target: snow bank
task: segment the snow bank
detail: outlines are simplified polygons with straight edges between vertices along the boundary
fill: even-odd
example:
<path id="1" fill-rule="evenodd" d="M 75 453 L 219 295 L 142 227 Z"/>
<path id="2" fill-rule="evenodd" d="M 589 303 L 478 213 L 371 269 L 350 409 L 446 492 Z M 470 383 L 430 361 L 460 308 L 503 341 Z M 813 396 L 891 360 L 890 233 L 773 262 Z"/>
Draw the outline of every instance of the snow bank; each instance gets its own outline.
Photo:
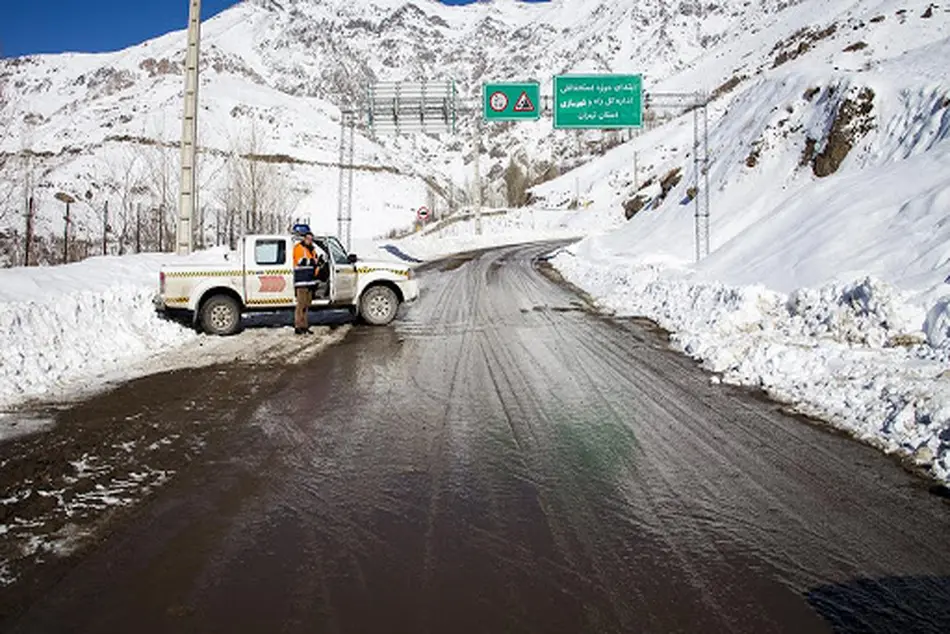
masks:
<path id="1" fill-rule="evenodd" d="M 0 272 L 0 348 L 3 352 L 0 368 L 0 407 L 10 407 L 25 400 L 52 396 L 68 386 L 91 382 L 94 378 L 196 338 L 194 331 L 160 319 L 155 314 L 151 300 L 158 287 L 158 271 L 162 264 L 220 261 L 220 251 L 207 251 L 185 259 L 167 255 L 143 255 L 94 258 L 66 266 L 6 269 Z"/>
<path id="2" fill-rule="evenodd" d="M 561 252 L 552 262 L 568 280 L 591 293 L 602 307 L 619 315 L 650 317 L 672 333 L 673 346 L 695 358 L 726 383 L 757 387 L 802 413 L 823 419 L 886 451 L 910 457 L 944 481 L 950 481 L 950 349 L 945 340 L 950 323 L 949 302 L 943 301 L 930 312 L 924 333 L 924 311 L 907 301 L 907 294 L 870 277 L 849 284 L 833 283 L 815 289 L 799 289 L 786 296 L 759 286 L 738 287 L 699 279 L 687 268 L 654 263 L 631 264 L 628 260 L 584 256 L 584 244 Z M 941 342 L 942 348 L 927 344 L 928 338 Z"/>
<path id="3" fill-rule="evenodd" d="M 104 292 L 89 291 L 55 294 L 47 300 L 5 303 L 0 306 L 0 346 L 4 351 L 3 362 L 0 366 L 0 406 L 25 398 L 42 397 L 58 386 L 119 368 L 124 364 L 194 338 L 196 334 L 175 324 L 159 320 L 155 315 L 151 300 L 154 290 L 126 283 Z"/>

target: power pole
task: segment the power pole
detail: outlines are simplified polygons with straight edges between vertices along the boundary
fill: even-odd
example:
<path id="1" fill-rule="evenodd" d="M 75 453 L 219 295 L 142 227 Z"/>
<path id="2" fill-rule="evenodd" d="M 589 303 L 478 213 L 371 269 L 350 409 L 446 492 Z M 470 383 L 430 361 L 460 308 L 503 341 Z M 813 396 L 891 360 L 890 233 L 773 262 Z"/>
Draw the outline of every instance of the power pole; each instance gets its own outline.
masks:
<path id="1" fill-rule="evenodd" d="M 110 229 L 109 222 L 109 205 L 108 200 L 104 202 L 103 221 L 103 231 L 102 254 L 104 256 L 108 254 L 108 234 Z"/>
<path id="2" fill-rule="evenodd" d="M 33 239 L 33 223 L 35 210 L 34 203 L 34 197 L 30 196 L 28 200 L 28 208 L 26 216 L 26 225 L 25 248 L 24 266 L 30 266 L 30 258 L 31 246 Z"/>
<path id="3" fill-rule="evenodd" d="M 198 100 L 201 0 L 190 0 L 187 50 L 185 68 L 184 110 L 181 144 L 181 171 L 179 213 L 176 252 L 180 255 L 189 255 L 193 249 L 193 222 L 197 205 L 196 151 L 197 135 L 197 106 Z"/>
<path id="4" fill-rule="evenodd" d="M 136 206 L 136 231 L 135 235 L 136 247 L 136 253 L 141 253 L 141 202 L 138 202 Z"/>
<path id="5" fill-rule="evenodd" d="M 71 221 L 71 210 L 70 208 L 71 204 L 68 200 L 66 203 L 66 211 L 64 219 L 64 235 L 63 258 L 63 264 L 67 264 L 69 261 L 69 228 Z"/>
<path id="6" fill-rule="evenodd" d="M 65 192 L 60 192 L 55 195 L 56 199 L 65 204 L 64 226 L 63 247 L 63 265 L 69 262 L 69 230 L 71 222 L 71 204 L 77 201 L 75 198 Z"/>

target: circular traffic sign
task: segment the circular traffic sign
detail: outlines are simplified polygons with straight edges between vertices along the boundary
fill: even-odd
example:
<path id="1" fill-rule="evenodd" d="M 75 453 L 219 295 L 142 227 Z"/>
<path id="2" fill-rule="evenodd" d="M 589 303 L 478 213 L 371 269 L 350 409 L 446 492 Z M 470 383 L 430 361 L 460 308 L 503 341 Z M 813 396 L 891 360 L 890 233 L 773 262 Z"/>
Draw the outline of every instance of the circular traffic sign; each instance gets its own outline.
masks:
<path id="1" fill-rule="evenodd" d="M 499 91 L 492 94 L 489 99 L 489 107 L 495 112 L 501 112 L 505 111 L 509 102 L 507 95 L 503 92 Z"/>
<path id="2" fill-rule="evenodd" d="M 420 221 L 424 221 L 429 218 L 430 213 L 429 209 L 424 206 L 417 209 L 417 216 Z"/>

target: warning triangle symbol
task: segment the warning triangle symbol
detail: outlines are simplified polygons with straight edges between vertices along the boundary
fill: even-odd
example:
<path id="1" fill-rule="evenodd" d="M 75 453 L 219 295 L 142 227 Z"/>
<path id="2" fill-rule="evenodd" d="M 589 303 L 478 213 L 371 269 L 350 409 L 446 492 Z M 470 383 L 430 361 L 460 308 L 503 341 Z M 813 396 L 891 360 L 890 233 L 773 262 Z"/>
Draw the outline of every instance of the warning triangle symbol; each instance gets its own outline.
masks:
<path id="1" fill-rule="evenodd" d="M 513 111 L 521 113 L 528 112 L 534 112 L 536 107 L 525 90 L 518 99 L 513 107 Z"/>

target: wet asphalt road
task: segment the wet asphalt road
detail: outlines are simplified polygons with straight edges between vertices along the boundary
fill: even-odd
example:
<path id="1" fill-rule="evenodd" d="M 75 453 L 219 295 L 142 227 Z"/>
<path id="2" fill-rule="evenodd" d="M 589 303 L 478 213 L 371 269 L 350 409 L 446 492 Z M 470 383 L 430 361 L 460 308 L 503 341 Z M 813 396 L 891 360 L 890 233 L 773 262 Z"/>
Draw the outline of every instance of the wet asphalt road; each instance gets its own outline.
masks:
<path id="1" fill-rule="evenodd" d="M 779 412 L 779 407 L 742 391 L 714 385 L 692 362 L 665 349 L 661 336 L 634 322 L 613 322 L 584 310 L 576 296 L 537 273 L 531 261 L 545 246 L 503 249 L 443 263 L 423 274 L 424 294 L 393 329 L 356 328 L 343 343 L 266 389 L 192 467 L 49 583 L 3 629 L 14 632 L 341 632 L 448 633 L 487 632 L 950 632 L 950 505 L 878 452 Z"/>

